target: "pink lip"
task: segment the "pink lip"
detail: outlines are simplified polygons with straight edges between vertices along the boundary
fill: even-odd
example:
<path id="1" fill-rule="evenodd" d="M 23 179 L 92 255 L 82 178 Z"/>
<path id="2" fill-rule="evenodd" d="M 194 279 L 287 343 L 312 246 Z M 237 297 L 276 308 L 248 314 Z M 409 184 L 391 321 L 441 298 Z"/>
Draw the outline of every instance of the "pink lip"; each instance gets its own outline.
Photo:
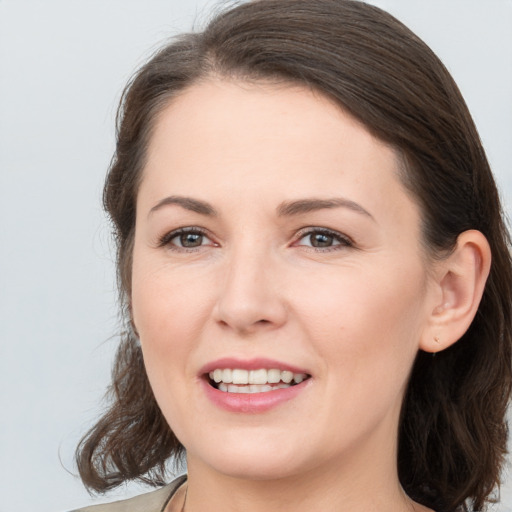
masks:
<path id="1" fill-rule="evenodd" d="M 262 413 L 293 399 L 310 385 L 312 379 L 309 378 L 298 384 L 286 388 L 273 391 L 258 393 L 232 393 L 220 391 L 209 384 L 208 373 L 216 369 L 243 369 L 247 370 L 268 369 L 278 369 L 282 371 L 290 371 L 294 373 L 310 374 L 307 370 L 279 361 L 266 358 L 256 358 L 245 360 L 234 358 L 222 358 L 206 364 L 200 370 L 199 380 L 207 397 L 215 405 L 230 412 L 247 413 Z"/>
<path id="2" fill-rule="evenodd" d="M 294 398 L 309 386 L 311 379 L 307 379 L 299 384 L 282 389 L 267 392 L 246 394 L 224 392 L 217 389 L 210 385 L 208 379 L 200 379 L 201 384 L 206 395 L 215 405 L 230 412 L 247 413 L 255 414 L 264 412 L 274 408 Z"/>
<path id="3" fill-rule="evenodd" d="M 199 371 L 200 375 L 208 374 L 210 372 L 216 369 L 223 369 L 227 368 L 236 369 L 254 370 L 261 369 L 278 369 L 282 371 L 290 371 L 294 373 L 309 373 L 308 371 L 279 361 L 266 358 L 254 358 L 247 360 L 243 360 L 235 358 L 222 358 L 206 364 Z"/>

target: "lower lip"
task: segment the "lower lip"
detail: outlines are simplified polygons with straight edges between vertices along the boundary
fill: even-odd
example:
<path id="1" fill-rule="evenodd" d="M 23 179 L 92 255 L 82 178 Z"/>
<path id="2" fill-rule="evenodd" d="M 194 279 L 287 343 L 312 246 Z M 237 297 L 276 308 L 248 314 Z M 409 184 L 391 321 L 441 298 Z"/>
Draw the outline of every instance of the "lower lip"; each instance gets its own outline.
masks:
<path id="1" fill-rule="evenodd" d="M 307 379 L 301 383 L 282 389 L 259 393 L 236 393 L 224 392 L 217 389 L 210 385 L 206 379 L 200 379 L 207 397 L 217 406 L 223 409 L 231 412 L 246 413 L 261 413 L 277 407 L 282 404 L 291 400 L 307 388 L 311 379 Z"/>

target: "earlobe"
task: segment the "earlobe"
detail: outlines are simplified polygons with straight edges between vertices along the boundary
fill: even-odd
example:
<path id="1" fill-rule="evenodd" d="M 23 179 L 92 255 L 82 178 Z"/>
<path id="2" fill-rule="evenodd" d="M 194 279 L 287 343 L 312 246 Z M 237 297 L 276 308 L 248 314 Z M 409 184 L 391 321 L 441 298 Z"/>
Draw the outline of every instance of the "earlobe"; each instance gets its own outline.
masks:
<path id="1" fill-rule="evenodd" d="M 459 235 L 455 249 L 444 259 L 440 262 L 434 284 L 436 288 L 435 303 L 430 314 L 428 327 L 423 334 L 419 348 L 427 352 L 439 352 L 450 346 L 461 338 L 471 324 L 475 316 L 483 294 L 491 263 L 491 251 L 486 238 L 481 232 L 474 230 L 468 230 Z"/>

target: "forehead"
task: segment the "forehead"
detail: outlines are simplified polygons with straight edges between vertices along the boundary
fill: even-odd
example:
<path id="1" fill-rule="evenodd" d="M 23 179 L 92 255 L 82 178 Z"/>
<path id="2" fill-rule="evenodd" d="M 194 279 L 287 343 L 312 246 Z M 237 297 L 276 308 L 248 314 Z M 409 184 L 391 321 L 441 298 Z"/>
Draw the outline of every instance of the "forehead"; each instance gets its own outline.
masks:
<path id="1" fill-rule="evenodd" d="M 330 141 L 340 144 L 345 139 L 345 152 L 354 141 L 348 139 L 352 132 L 359 136 L 359 143 L 386 147 L 385 143 L 373 137 L 362 124 L 343 110 L 341 106 L 328 97 L 314 90 L 298 85 L 283 83 L 278 84 L 266 82 L 247 82 L 231 80 L 211 79 L 191 86 L 172 99 L 156 118 L 154 135 L 150 143 L 150 150 L 159 150 L 173 141 L 165 135 L 189 137 L 188 143 L 200 145 L 204 152 L 210 149 L 232 152 L 236 146 L 238 150 L 243 143 L 249 144 L 245 148 L 249 153 L 258 142 L 266 146 L 277 137 L 286 142 L 308 139 L 320 149 L 326 149 Z M 316 158 L 321 155 L 317 151 Z"/>
<path id="2" fill-rule="evenodd" d="M 395 150 L 372 135 L 364 126 L 326 96 L 302 87 L 287 85 L 258 84 L 230 81 L 212 80 L 191 86 L 175 98 L 158 116 L 150 143 L 140 192 L 155 203 L 163 193 L 188 195 L 211 201 L 255 201 L 262 205 L 309 196 L 349 195 L 351 200 L 373 204 L 373 208 L 393 211 L 398 205 L 416 209 L 398 178 L 400 165 Z"/>

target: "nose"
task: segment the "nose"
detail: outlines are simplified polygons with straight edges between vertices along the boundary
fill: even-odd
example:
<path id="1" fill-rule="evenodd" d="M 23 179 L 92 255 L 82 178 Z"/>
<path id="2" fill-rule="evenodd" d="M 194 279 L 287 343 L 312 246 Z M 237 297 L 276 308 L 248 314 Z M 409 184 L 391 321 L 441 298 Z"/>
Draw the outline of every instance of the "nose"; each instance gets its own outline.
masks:
<path id="1" fill-rule="evenodd" d="M 283 295 L 283 289 L 280 285 L 278 265 L 269 254 L 262 251 L 255 253 L 253 246 L 253 250 L 245 251 L 239 251 L 227 260 L 226 270 L 220 286 L 218 298 L 213 311 L 215 321 L 224 327 L 228 327 L 240 334 L 247 335 L 262 330 L 270 330 L 280 327 L 286 322 L 287 316 L 286 302 Z"/>

